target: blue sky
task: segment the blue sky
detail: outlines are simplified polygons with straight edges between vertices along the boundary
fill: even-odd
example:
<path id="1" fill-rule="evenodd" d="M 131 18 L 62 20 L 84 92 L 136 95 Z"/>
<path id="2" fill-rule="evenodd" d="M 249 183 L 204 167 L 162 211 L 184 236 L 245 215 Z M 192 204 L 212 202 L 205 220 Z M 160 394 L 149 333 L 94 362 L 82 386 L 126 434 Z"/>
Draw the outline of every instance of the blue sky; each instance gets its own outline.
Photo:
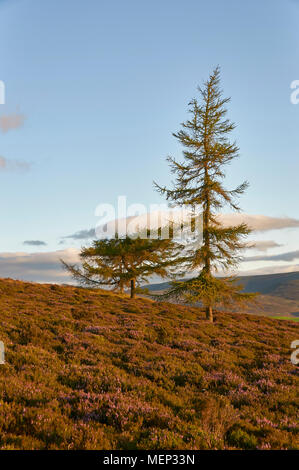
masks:
<path id="1" fill-rule="evenodd" d="M 30 0 L 0 1 L 0 79 L 6 84 L 6 105 L 0 105 L 0 149 L 1 235 L 0 274 L 35 280 L 54 280 L 59 278 L 56 250 L 65 250 L 70 258 L 84 241 L 64 237 L 96 225 L 95 207 L 101 203 L 116 203 L 117 195 L 126 195 L 129 203 L 149 204 L 163 202 L 152 186 L 153 179 L 167 185 L 171 179 L 165 157 L 169 154 L 179 157 L 180 149 L 172 134 L 186 117 L 187 103 L 196 93 L 196 88 L 218 63 L 221 67 L 223 92 L 232 98 L 229 108 L 229 117 L 238 124 L 235 135 L 241 150 L 241 158 L 228 169 L 227 184 L 233 186 L 248 178 L 251 186 L 241 202 L 245 213 L 278 219 L 299 219 L 298 148 L 299 107 L 290 103 L 290 83 L 299 78 L 298 41 L 299 0 L 269 0 L 245 2 L 234 0 L 187 0 L 183 3 L 176 0 L 126 1 Z M 273 229 L 255 232 L 252 239 L 276 243 L 268 251 L 252 250 L 249 256 L 259 256 L 264 259 L 247 261 L 241 268 L 241 272 L 298 269 L 299 257 L 289 261 L 263 258 L 299 250 L 298 242 L 299 224 L 293 221 L 282 229 L 270 224 Z M 23 245 L 28 240 L 44 241 L 45 245 Z M 9 130 L 5 125 L 7 115 L 11 117 Z"/>

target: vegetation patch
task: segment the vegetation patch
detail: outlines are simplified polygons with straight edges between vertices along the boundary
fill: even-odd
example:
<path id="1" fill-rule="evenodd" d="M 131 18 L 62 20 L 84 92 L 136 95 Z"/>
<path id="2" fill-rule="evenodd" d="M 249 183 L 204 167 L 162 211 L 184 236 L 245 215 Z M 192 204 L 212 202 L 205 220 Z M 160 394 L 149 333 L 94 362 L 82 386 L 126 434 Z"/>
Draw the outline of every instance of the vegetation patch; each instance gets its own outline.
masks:
<path id="1" fill-rule="evenodd" d="M 99 290 L 25 283 L 9 280 L 0 280 L 1 303 L 0 338 L 5 344 L 5 364 L 0 366 L 0 449 L 298 449 L 298 367 L 290 362 L 290 343 L 298 337 L 298 323 L 246 315 L 216 312 L 217 321 L 213 324 L 205 321 L 205 312 L 199 309 L 164 302 L 160 303 L 142 299 L 133 300 L 126 297 Z"/>

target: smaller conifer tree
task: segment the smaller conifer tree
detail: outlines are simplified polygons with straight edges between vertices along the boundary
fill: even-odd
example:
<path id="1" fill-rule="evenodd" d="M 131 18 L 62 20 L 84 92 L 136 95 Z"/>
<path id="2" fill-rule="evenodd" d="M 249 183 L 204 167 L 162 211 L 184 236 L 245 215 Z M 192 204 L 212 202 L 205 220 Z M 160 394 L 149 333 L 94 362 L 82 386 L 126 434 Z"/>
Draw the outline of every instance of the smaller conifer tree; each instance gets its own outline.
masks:
<path id="1" fill-rule="evenodd" d="M 152 275 L 156 275 L 162 278 L 173 275 L 175 268 L 179 262 L 179 245 L 171 239 L 163 239 L 159 238 L 155 239 L 128 236 L 124 238 L 93 240 L 91 247 L 84 247 L 81 249 L 80 258 L 82 262 L 81 266 L 71 265 L 61 260 L 64 267 L 72 276 L 72 277 L 82 285 L 93 287 L 105 286 L 123 292 L 125 288 L 130 288 L 130 294 L 131 298 L 135 298 L 137 288 L 140 284 L 148 282 L 148 280 Z"/>

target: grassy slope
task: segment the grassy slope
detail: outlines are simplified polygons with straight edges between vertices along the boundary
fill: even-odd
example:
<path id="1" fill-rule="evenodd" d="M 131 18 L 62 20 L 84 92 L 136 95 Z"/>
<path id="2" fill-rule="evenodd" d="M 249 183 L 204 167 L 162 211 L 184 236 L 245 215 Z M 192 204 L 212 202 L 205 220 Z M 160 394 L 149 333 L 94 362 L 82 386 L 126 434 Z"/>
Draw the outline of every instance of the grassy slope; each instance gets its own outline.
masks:
<path id="1" fill-rule="evenodd" d="M 1 312 L 0 321 L 0 338 L 6 346 L 6 364 L 0 366 L 0 449 L 59 449 L 144 448 L 148 449 L 259 448 L 298 448 L 298 368 L 290 362 L 290 342 L 299 338 L 298 324 L 242 314 L 217 314 L 216 325 L 206 324 L 201 310 L 165 303 L 154 303 L 145 299 L 130 300 L 113 294 L 69 287 L 32 284 L 0 279 Z"/>
<path id="2" fill-rule="evenodd" d="M 299 316 L 299 301 L 297 300 L 295 301 L 277 296 L 259 295 L 256 300 L 256 303 L 249 306 L 247 313 L 251 313 L 257 315 L 262 315 L 272 317 L 281 317 L 286 318 L 290 320 L 297 321 Z"/>

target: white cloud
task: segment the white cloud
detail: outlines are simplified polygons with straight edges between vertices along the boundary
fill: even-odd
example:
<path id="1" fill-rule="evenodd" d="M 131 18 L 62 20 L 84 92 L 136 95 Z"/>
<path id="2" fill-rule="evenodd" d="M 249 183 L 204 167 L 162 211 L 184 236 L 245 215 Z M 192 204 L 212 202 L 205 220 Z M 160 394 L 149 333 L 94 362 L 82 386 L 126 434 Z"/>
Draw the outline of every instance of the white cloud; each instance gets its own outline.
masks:
<path id="1" fill-rule="evenodd" d="M 295 272 L 299 271 L 299 264 L 295 264 L 297 265 L 277 266 L 270 266 L 259 268 L 252 270 L 240 271 L 236 274 L 239 276 L 263 275 L 266 274 L 277 274 L 284 273 Z"/>
<path id="2" fill-rule="evenodd" d="M 74 233 L 70 235 L 66 236 L 63 237 L 63 239 L 83 240 L 85 240 L 95 238 L 96 238 L 95 229 L 89 229 L 87 230 L 81 230 Z M 63 240 L 61 240 L 61 243 L 63 243 Z"/>
<path id="3" fill-rule="evenodd" d="M 79 262 L 79 249 L 69 248 L 67 249 L 41 253 L 43 252 L 30 253 L 18 252 L 0 253 L 0 277 L 8 277 L 16 279 L 38 282 L 45 282 L 64 283 L 73 282 L 68 275 L 61 267 L 60 258 L 71 264 Z M 243 270 L 230 274 L 245 275 L 255 275 L 283 273 L 299 271 L 299 264 L 294 264 L 285 266 L 280 265 L 274 266 L 267 266 L 258 268 L 251 270 Z M 217 274 L 223 275 L 224 273 Z"/>
<path id="4" fill-rule="evenodd" d="M 219 220 L 222 224 L 226 226 L 231 225 L 236 225 L 244 222 L 244 223 L 248 224 L 251 229 L 255 231 L 261 231 L 261 232 L 273 230 L 279 230 L 285 228 L 299 227 L 299 220 L 297 219 L 286 217 L 271 217 L 263 215 L 254 215 L 243 213 L 234 213 L 230 214 L 222 214 L 218 216 Z"/>
<path id="5" fill-rule="evenodd" d="M 25 245 L 32 246 L 46 246 L 47 244 L 47 243 L 41 240 L 26 240 L 22 243 Z"/>
<path id="6" fill-rule="evenodd" d="M 59 250 L 52 252 L 48 252 L 44 253 L 40 252 L 32 253 L 17 252 L 11 253 L 0 253 L 0 277 L 10 277 L 16 279 L 39 282 L 56 282 L 61 283 L 70 281 L 70 277 L 68 275 L 62 268 L 60 261 L 61 258 L 68 263 L 76 263 L 79 261 L 78 250 L 71 248 L 63 250 Z"/>
<path id="7" fill-rule="evenodd" d="M 283 246 L 282 245 L 275 242 L 276 241 L 270 240 L 264 240 L 266 241 L 261 240 L 259 241 L 252 241 L 247 243 L 247 245 L 248 249 L 257 250 L 255 251 L 265 252 L 269 249 L 279 247 Z"/>
<path id="8" fill-rule="evenodd" d="M 281 261 L 288 262 L 293 261 L 297 259 L 299 259 L 299 250 L 289 252 L 272 255 L 253 256 L 244 258 L 244 262 L 248 262 L 265 261 L 265 262 L 270 261 Z"/>
<path id="9" fill-rule="evenodd" d="M 79 231 L 74 234 L 63 238 L 84 239 L 91 238 L 95 235 L 100 235 L 102 228 L 105 235 L 106 232 L 113 233 L 117 230 L 117 226 L 126 227 L 129 232 L 133 233 L 146 227 L 156 229 L 159 225 L 166 226 L 169 220 L 176 221 L 181 221 L 182 213 L 177 209 L 172 210 L 163 210 L 155 211 L 134 216 L 130 216 L 124 219 L 120 219 L 112 220 L 103 226 L 99 225 L 95 231 L 92 229 Z M 245 222 L 254 232 L 264 232 L 272 230 L 280 230 L 286 228 L 290 228 L 299 227 L 299 219 L 287 217 L 271 217 L 263 215 L 255 215 L 243 213 L 232 213 L 228 214 L 220 214 L 216 217 L 223 226 L 237 225 Z M 265 242 L 259 242 L 260 250 L 263 251 L 269 248 L 280 246 L 269 240 L 270 245 L 266 246 Z M 264 247 L 261 245 L 264 243 Z"/>

